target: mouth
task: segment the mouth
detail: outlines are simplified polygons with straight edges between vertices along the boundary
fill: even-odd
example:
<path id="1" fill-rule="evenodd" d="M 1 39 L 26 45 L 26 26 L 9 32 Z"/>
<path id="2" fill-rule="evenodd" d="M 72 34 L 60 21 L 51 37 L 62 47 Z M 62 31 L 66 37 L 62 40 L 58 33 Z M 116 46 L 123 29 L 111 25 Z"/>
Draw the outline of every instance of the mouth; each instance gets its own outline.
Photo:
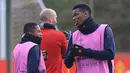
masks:
<path id="1" fill-rule="evenodd" d="M 77 25 L 77 21 L 73 21 L 74 25 Z"/>

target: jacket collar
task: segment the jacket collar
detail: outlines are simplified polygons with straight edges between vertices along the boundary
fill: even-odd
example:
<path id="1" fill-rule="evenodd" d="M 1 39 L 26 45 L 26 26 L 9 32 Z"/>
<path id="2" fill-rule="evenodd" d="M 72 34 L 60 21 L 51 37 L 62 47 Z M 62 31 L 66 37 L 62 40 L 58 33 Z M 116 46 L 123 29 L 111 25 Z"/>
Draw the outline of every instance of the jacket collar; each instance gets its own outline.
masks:
<path id="1" fill-rule="evenodd" d="M 41 42 L 42 38 L 32 35 L 28 34 L 24 34 L 22 38 L 21 37 L 21 42 L 19 43 L 23 43 L 28 42 L 30 41 L 39 45 L 41 44 Z"/>
<path id="2" fill-rule="evenodd" d="M 92 16 L 89 17 L 85 20 L 83 24 L 79 25 L 77 28 L 80 32 L 86 35 L 86 34 L 90 34 L 96 30 L 99 26 L 99 25 L 95 23 L 95 21 L 90 17 Z"/>
<path id="3" fill-rule="evenodd" d="M 56 30 L 55 26 L 52 24 L 46 23 L 42 23 L 41 25 L 40 23 L 40 28 L 43 28 L 52 29 Z"/>

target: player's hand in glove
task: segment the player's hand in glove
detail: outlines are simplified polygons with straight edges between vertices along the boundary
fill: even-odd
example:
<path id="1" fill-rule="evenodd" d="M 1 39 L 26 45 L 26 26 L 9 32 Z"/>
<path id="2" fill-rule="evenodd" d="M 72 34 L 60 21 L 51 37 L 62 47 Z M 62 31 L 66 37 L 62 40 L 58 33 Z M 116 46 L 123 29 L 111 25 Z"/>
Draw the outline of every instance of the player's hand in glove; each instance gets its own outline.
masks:
<path id="1" fill-rule="evenodd" d="M 85 51 L 84 53 L 85 49 L 85 48 L 81 46 L 76 44 L 72 44 L 70 48 L 71 54 L 74 56 L 80 56 L 84 55 Z"/>

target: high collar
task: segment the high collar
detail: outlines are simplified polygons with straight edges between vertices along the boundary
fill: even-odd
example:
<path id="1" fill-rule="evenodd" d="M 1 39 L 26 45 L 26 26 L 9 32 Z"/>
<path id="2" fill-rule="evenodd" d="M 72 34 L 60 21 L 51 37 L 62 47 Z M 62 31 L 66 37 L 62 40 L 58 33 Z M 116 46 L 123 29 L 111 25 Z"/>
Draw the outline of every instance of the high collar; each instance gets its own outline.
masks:
<path id="1" fill-rule="evenodd" d="M 52 29 L 56 30 L 55 26 L 52 24 L 46 23 L 42 23 L 44 24 L 40 24 L 40 28 L 43 28 Z"/>
<path id="2" fill-rule="evenodd" d="M 23 43 L 28 42 L 30 41 L 39 45 L 41 44 L 41 42 L 42 38 L 32 35 L 28 34 L 26 34 L 21 38 L 21 42 L 19 43 Z"/>
<path id="3" fill-rule="evenodd" d="M 83 23 L 84 24 L 82 24 L 77 27 L 80 32 L 86 35 L 89 34 L 90 34 L 96 30 L 99 26 L 99 25 L 95 23 L 95 22 L 91 17 L 91 16 L 87 18 Z"/>

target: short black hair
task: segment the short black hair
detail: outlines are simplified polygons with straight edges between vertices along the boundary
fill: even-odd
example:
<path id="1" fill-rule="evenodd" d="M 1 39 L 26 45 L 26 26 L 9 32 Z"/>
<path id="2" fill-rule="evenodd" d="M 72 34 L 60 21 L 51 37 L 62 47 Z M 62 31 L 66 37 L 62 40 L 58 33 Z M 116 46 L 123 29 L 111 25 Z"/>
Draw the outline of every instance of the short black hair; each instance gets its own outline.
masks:
<path id="1" fill-rule="evenodd" d="M 24 30 L 22 31 L 25 33 L 32 32 L 36 29 L 37 28 L 35 27 L 39 25 L 33 22 L 28 22 L 30 23 L 26 23 L 24 26 Z"/>
<path id="2" fill-rule="evenodd" d="M 80 8 L 79 9 L 82 11 L 88 11 L 91 16 L 91 11 L 90 7 L 86 4 L 78 4 L 74 6 L 73 6 L 72 10 Z"/>

